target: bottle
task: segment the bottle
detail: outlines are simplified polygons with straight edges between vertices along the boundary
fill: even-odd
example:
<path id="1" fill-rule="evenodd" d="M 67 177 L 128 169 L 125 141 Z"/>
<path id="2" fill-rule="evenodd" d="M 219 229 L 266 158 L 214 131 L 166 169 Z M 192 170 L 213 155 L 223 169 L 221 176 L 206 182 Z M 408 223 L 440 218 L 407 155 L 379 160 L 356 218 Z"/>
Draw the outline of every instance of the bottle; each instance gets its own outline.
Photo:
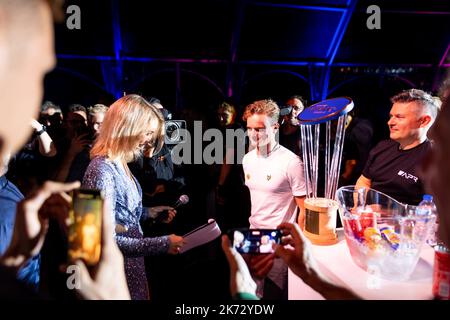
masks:
<path id="1" fill-rule="evenodd" d="M 426 216 L 432 214 L 436 212 L 436 207 L 433 201 L 433 196 L 432 196 L 428 194 L 424 194 L 423 197 L 422 201 L 418 204 L 416 211 L 417 216 L 418 215 L 422 215 Z"/>
<path id="2" fill-rule="evenodd" d="M 422 216 L 427 216 L 432 215 L 436 213 L 436 207 L 433 201 L 433 196 L 429 195 L 430 194 L 425 194 L 424 196 L 423 194 L 423 199 L 418 205 L 416 210 L 416 214 Z M 430 233 L 426 241 L 429 245 L 433 247 L 436 245 L 437 241 L 436 234 L 437 236 L 438 225 L 437 221 L 436 221 L 431 228 Z"/>
<path id="3" fill-rule="evenodd" d="M 434 247 L 435 253 L 434 266 L 432 291 L 435 299 L 442 300 L 450 300 L 450 278 L 448 275 L 450 272 L 450 250 L 446 246 L 440 243 Z"/>

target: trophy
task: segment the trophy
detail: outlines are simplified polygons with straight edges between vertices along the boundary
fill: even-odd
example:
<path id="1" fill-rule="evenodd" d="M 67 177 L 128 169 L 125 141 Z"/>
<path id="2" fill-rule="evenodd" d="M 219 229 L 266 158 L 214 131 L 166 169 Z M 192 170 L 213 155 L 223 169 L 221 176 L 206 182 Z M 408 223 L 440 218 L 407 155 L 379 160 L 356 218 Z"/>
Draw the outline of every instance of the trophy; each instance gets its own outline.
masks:
<path id="1" fill-rule="evenodd" d="M 354 105 L 352 99 L 345 97 L 340 97 L 322 101 L 311 106 L 302 111 L 298 116 L 300 124 L 302 153 L 303 157 L 307 196 L 304 202 L 305 212 L 305 221 L 304 232 L 305 236 L 309 238 L 313 244 L 324 245 L 329 245 L 337 243 L 336 224 L 338 204 L 334 199 L 338 184 L 341 163 L 345 132 L 345 125 L 347 118 L 347 114 L 353 109 Z M 325 127 L 324 152 L 324 188 L 322 197 L 318 194 L 320 130 L 322 123 Z M 337 125 L 335 130 L 332 130 L 332 122 L 337 119 Z M 332 138 L 334 138 L 334 145 L 331 150 Z"/>

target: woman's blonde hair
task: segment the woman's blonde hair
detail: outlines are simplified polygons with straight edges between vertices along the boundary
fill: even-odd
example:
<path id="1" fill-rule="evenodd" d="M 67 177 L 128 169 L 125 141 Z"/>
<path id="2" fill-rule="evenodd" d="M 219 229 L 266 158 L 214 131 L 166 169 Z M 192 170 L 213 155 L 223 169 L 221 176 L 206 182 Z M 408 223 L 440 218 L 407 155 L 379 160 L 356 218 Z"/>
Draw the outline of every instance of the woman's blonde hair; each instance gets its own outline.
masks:
<path id="1" fill-rule="evenodd" d="M 139 149 L 140 138 L 147 132 L 152 122 L 157 121 L 156 129 L 153 134 L 153 143 L 155 147 L 154 153 L 158 152 L 162 147 L 164 140 L 164 120 L 157 108 L 138 95 L 130 94 L 119 99 L 111 105 L 106 113 L 100 132 L 90 153 L 91 158 L 98 156 L 106 156 L 111 159 L 122 159 L 128 162 L 132 161 L 140 155 L 142 150 Z"/>

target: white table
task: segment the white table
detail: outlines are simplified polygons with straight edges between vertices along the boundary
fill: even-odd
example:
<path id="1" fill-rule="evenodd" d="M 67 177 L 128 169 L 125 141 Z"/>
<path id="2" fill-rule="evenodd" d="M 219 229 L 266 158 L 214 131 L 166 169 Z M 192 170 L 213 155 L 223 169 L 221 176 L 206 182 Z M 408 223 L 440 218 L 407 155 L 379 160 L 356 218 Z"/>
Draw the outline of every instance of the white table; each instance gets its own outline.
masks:
<path id="1" fill-rule="evenodd" d="M 322 272 L 337 284 L 348 288 L 365 299 L 378 300 L 378 299 L 389 300 L 393 299 L 398 300 L 415 300 L 432 299 L 432 277 L 434 257 L 434 249 L 425 244 L 422 249 L 421 253 L 421 257 L 412 275 L 408 281 L 401 282 L 397 282 L 381 279 L 369 274 L 354 263 L 350 255 L 343 233 L 343 229 L 338 229 L 339 241 L 337 244 L 330 246 L 321 246 L 313 245 L 313 254 L 317 261 Z M 322 296 L 307 285 L 302 280 L 289 270 L 288 280 L 289 300 L 324 300 Z"/>

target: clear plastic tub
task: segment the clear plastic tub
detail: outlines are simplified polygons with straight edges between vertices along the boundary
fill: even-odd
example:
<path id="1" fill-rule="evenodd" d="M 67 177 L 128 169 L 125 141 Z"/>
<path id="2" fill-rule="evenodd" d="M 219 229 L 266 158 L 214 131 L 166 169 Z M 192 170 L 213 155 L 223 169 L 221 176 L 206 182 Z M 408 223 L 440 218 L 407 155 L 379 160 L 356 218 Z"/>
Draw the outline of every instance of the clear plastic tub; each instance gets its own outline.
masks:
<path id="1" fill-rule="evenodd" d="M 420 257 L 420 252 L 436 220 L 435 214 L 425 215 L 416 214 L 417 207 L 403 204 L 377 190 L 364 188 L 357 191 L 354 186 L 346 186 L 337 190 L 336 199 L 339 204 L 339 212 L 344 228 L 346 241 L 353 260 L 357 265 L 374 275 L 394 281 L 403 281 L 408 280 L 415 268 Z"/>

